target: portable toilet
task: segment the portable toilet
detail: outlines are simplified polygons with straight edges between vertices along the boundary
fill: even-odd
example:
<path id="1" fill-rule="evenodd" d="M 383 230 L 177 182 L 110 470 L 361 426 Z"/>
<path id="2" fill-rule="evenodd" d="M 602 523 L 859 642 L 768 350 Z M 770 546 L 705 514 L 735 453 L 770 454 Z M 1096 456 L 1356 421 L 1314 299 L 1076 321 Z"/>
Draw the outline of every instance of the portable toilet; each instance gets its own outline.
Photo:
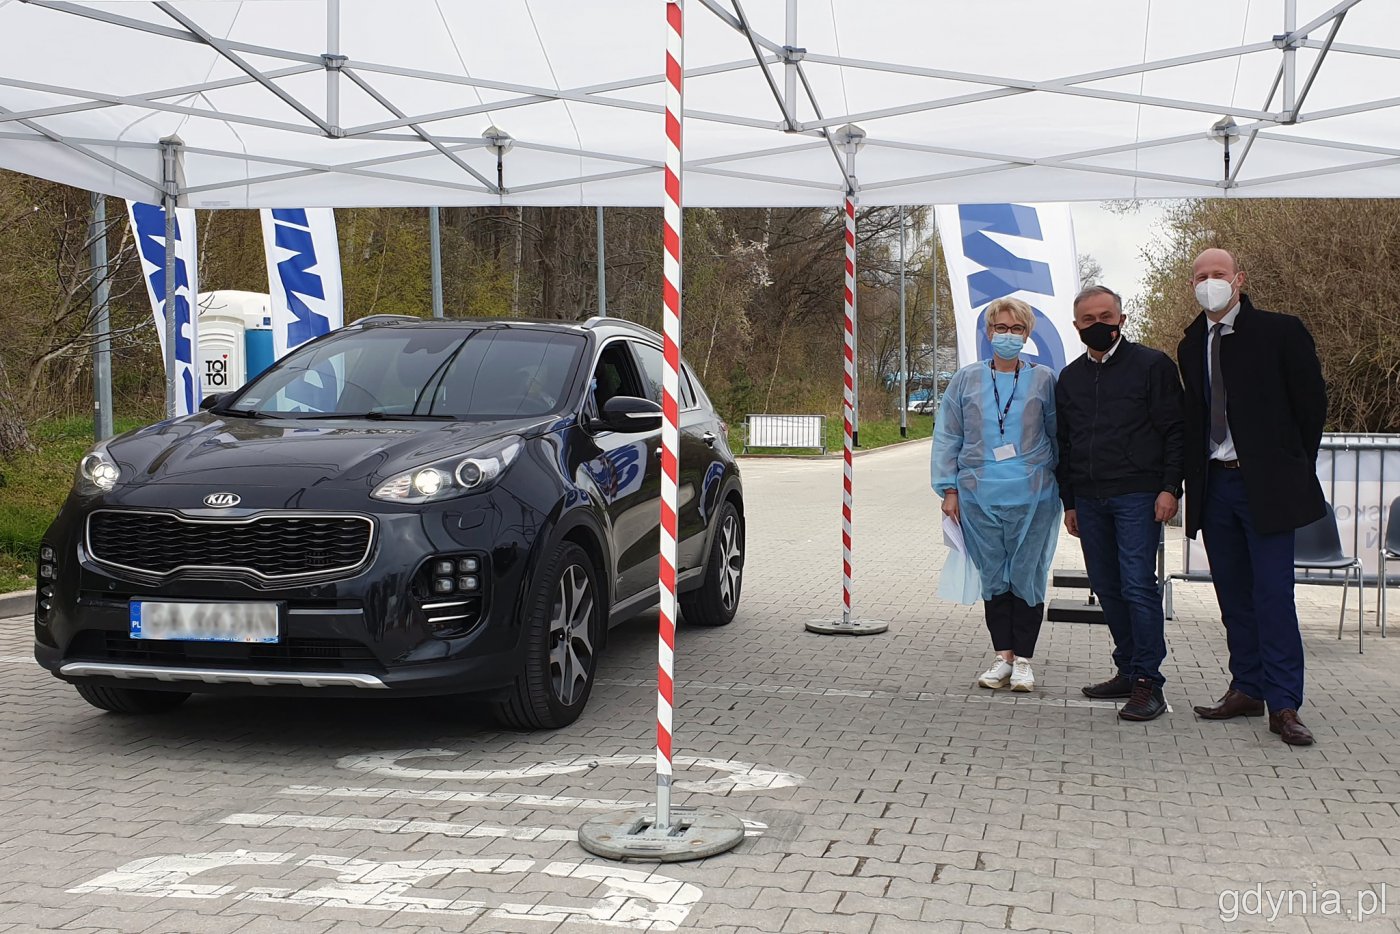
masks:
<path id="1" fill-rule="evenodd" d="M 231 391 L 240 387 L 272 364 L 273 358 L 270 302 L 268 294 L 234 290 L 201 292 L 198 299 L 200 332 L 200 357 L 205 389 L 210 393 Z"/>
<path id="2" fill-rule="evenodd" d="M 198 349 L 199 371 L 205 392 L 209 394 L 225 393 L 241 387 L 246 380 L 246 359 L 243 315 L 213 310 L 204 312 L 199 316 L 198 337 Z"/>

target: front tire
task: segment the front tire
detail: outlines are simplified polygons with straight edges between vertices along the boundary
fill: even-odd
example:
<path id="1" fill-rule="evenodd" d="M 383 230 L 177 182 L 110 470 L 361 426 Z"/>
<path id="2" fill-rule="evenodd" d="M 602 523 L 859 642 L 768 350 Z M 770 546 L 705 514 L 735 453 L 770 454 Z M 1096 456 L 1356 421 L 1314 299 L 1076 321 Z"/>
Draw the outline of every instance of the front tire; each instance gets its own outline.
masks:
<path id="1" fill-rule="evenodd" d="M 141 690 L 137 689 L 106 687 L 80 683 L 74 685 L 80 696 L 91 705 L 105 711 L 122 714 L 153 714 L 172 710 L 184 703 L 190 695 L 186 692 Z"/>
<path id="2" fill-rule="evenodd" d="M 724 501 L 716 520 L 715 532 L 701 587 L 678 596 L 685 623 L 702 626 L 721 626 L 729 624 L 734 619 L 741 594 L 745 547 L 743 522 L 735 505 L 730 501 Z"/>
<path id="3" fill-rule="evenodd" d="M 607 613 L 606 600 L 587 552 L 569 541 L 548 558 L 527 606 L 523 627 L 526 643 L 524 667 L 507 696 L 493 704 L 493 714 L 503 726 L 518 729 L 553 729 L 569 725 L 581 715 L 591 692 Z"/>

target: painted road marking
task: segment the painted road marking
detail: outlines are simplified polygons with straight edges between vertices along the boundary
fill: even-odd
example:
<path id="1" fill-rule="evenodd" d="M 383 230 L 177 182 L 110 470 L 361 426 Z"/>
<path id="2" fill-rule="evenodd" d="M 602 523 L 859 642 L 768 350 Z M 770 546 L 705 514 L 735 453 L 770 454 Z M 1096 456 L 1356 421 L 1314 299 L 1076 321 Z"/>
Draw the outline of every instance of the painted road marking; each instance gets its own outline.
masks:
<path id="1" fill-rule="evenodd" d="M 495 803 L 528 807 L 572 808 L 606 810 L 623 810 L 645 806 L 647 802 L 628 800 L 614 800 L 498 792 L 478 792 L 347 787 L 337 788 L 322 786 L 294 785 L 277 792 L 282 795 L 305 797 L 329 797 L 403 800 L 466 804 L 477 803 Z"/>
<path id="2" fill-rule="evenodd" d="M 459 781 L 503 781 L 529 779 L 576 773 L 607 766 L 655 766 L 654 756 L 617 755 L 613 756 L 593 756 L 583 755 L 526 766 L 494 769 L 426 769 L 400 765 L 399 760 L 410 759 L 458 757 L 466 753 L 444 749 L 409 749 L 343 757 L 336 762 L 340 768 L 396 778 Z M 792 773 L 764 769 L 751 763 L 702 757 L 682 757 L 675 758 L 676 766 L 714 770 L 725 773 L 712 780 L 676 782 L 674 787 L 680 791 L 716 794 L 727 794 L 733 791 L 761 791 L 799 786 L 805 777 Z"/>
<path id="3" fill-rule="evenodd" d="M 544 864 L 528 859 L 459 858 L 383 861 L 315 854 L 298 858 L 296 854 L 239 850 L 138 859 L 68 890 L 69 894 L 103 893 L 152 898 L 216 899 L 299 904 L 307 906 L 377 910 L 560 923 L 585 921 L 603 925 L 659 932 L 676 930 L 702 896 L 700 888 L 654 872 L 621 868 L 609 865 L 554 862 Z M 595 882 L 595 894 L 575 905 L 492 903 L 479 899 L 425 894 L 425 882 L 434 882 L 433 891 L 441 891 L 448 876 L 459 876 L 481 888 L 503 887 L 490 877 L 528 872 Z M 281 868 L 284 874 L 304 870 L 330 872 L 334 878 L 316 877 L 298 886 L 201 883 L 196 879 L 208 871 L 237 867 Z"/>
<path id="4" fill-rule="evenodd" d="M 560 837 L 541 835 L 555 833 L 541 828 L 496 828 L 469 833 L 455 832 L 461 828 L 470 828 L 478 825 L 420 820 L 369 820 L 362 826 L 352 826 L 341 823 L 342 819 L 288 815 L 241 814 L 222 819 L 222 823 L 249 826 L 288 826 L 321 827 L 329 829 L 364 829 L 384 832 L 441 833 L 460 836 L 510 836 L 514 839 L 531 840 L 537 839 L 577 841 L 577 830 L 559 831 Z M 277 793 L 282 794 L 302 794 L 297 789 L 308 789 L 310 796 L 421 801 L 426 795 L 409 790 L 338 788 L 334 789 L 309 786 L 294 786 Z M 577 799 L 583 806 L 598 810 L 624 810 L 646 807 L 647 803 L 604 799 Z M 742 819 L 747 837 L 762 836 L 769 826 L 761 821 Z M 260 823 L 254 824 L 232 818 L 263 819 Z M 392 824 L 412 824 L 411 829 L 387 826 Z M 271 823 L 267 821 L 290 821 L 298 823 Z M 338 822 L 334 827 L 321 821 Z M 342 820 L 364 820 L 360 818 L 346 818 Z M 529 832 L 527 836 L 512 836 Z"/>
<path id="5" fill-rule="evenodd" d="M 247 827 L 271 827 L 302 828 L 335 831 L 368 831 L 383 833 L 439 834 L 453 837 L 510 839 L 524 841 L 575 842 L 578 838 L 578 830 L 571 828 L 505 827 L 481 823 L 466 823 L 417 819 L 376 819 L 357 817 L 332 817 L 285 814 L 253 814 L 233 814 L 220 819 L 220 824 Z"/>

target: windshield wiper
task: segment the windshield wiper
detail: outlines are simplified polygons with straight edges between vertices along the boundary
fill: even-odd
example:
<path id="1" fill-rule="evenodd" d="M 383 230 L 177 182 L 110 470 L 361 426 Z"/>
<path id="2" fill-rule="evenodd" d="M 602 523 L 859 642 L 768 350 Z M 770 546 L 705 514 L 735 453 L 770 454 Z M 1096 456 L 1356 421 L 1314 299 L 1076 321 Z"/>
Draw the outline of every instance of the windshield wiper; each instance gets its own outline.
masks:
<path id="1" fill-rule="evenodd" d="M 285 417 L 281 415 L 255 410 L 223 409 L 212 409 L 211 412 L 216 415 L 223 416 L 231 416 L 243 418 L 256 418 L 279 419 Z"/>
<path id="2" fill-rule="evenodd" d="M 291 416 L 300 420 L 326 420 L 330 419 L 365 420 L 406 420 L 410 421 L 425 420 L 451 420 L 455 416 L 445 415 L 428 415 L 372 411 L 370 412 L 323 413 L 301 414 Z"/>

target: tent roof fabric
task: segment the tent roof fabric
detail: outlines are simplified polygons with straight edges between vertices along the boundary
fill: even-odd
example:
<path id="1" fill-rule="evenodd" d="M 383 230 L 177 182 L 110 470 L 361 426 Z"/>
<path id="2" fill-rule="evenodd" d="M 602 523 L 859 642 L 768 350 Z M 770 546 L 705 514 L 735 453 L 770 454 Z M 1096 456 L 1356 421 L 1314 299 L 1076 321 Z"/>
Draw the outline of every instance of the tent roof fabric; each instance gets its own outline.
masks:
<path id="1" fill-rule="evenodd" d="M 1400 196 L 1400 5 L 1390 0 L 1130 0 L 686 0 L 686 204 L 694 206 L 836 206 L 850 179 L 864 205 L 1226 196 Z M 198 208 L 412 205 L 659 205 L 662 199 L 664 14 L 659 0 L 394 0 L 183 0 L 179 2 L 0 0 L 0 166 L 112 195 L 152 202 L 162 191 L 162 138 L 177 137 L 180 204 Z M 844 128 L 853 124 L 865 135 L 851 165 Z"/>

